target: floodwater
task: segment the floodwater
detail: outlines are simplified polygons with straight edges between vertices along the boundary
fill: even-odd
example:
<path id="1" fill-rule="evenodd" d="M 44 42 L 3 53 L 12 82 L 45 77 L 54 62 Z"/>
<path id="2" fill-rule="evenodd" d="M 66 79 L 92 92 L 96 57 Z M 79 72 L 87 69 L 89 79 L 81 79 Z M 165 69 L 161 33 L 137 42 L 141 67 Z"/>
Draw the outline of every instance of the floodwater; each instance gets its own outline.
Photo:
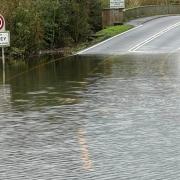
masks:
<path id="1" fill-rule="evenodd" d="M 147 55 L 134 54 L 115 57 L 96 57 L 80 56 L 67 58 L 66 60 L 55 59 L 50 62 L 42 61 L 23 62 L 15 63 L 7 63 L 6 68 L 6 85 L 0 84 L 0 179 L 5 180 L 123 180 L 127 179 L 140 180 L 167 180 L 180 179 L 180 55 L 176 54 L 156 55 Z M 0 81 L 2 82 L 2 72 L 1 70 Z"/>

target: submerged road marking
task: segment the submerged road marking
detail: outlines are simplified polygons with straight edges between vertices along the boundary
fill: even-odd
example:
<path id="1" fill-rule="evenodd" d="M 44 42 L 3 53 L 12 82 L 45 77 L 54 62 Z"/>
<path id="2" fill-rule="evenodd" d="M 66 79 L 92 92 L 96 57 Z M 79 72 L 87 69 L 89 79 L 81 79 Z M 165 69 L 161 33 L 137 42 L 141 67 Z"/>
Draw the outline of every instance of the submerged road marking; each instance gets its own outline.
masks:
<path id="1" fill-rule="evenodd" d="M 85 49 L 81 51 L 76 53 L 75 55 L 80 55 L 86 52 L 87 51 L 92 49 L 107 42 L 113 39 L 123 35 L 127 33 L 129 33 L 129 32 L 141 27 L 142 26 L 144 25 L 140 25 L 136 27 L 124 32 L 110 38 L 99 43 L 95 45 Z"/>
<path id="2" fill-rule="evenodd" d="M 140 43 L 136 45 L 127 51 L 132 52 L 138 52 L 136 50 L 140 48 L 153 40 L 159 37 L 173 29 L 179 26 L 180 26 L 180 22 L 179 22 L 175 24 L 166 28 L 167 29 L 162 30 L 156 34 L 152 36 Z"/>

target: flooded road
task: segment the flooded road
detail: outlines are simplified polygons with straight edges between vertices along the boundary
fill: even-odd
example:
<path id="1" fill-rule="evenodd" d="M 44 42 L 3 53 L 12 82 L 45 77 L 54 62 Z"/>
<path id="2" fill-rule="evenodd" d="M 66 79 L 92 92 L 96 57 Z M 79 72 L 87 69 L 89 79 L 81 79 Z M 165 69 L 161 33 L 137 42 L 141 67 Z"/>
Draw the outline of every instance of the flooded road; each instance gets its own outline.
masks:
<path id="1" fill-rule="evenodd" d="M 22 180 L 26 179 L 33 180 L 77 180 L 81 179 L 92 180 L 121 180 L 130 179 L 137 180 L 141 179 L 144 180 L 161 179 L 165 180 L 180 179 L 180 59 L 180 55 L 176 54 L 172 55 L 147 55 L 131 55 L 112 57 L 79 56 L 67 58 L 66 60 L 54 60 L 50 63 L 37 62 L 13 64 L 7 64 L 6 68 L 6 85 L 0 84 L 0 179 L 7 180 Z M 2 81 L 2 75 L 0 79 Z"/>

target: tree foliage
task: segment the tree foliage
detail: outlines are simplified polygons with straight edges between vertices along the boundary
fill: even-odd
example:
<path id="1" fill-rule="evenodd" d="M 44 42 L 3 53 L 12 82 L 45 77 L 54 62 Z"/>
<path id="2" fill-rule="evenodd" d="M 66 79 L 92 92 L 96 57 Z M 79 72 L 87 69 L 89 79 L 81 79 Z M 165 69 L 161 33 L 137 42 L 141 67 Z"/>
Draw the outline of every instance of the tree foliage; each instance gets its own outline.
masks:
<path id="1" fill-rule="evenodd" d="M 44 49 L 57 48 L 61 47 L 70 46 L 79 42 L 84 41 L 94 32 L 101 28 L 101 0 L 1 0 L 0 14 L 4 16 L 6 20 L 6 29 L 11 30 L 11 46 L 12 50 L 26 54 L 39 52 L 37 50 Z"/>

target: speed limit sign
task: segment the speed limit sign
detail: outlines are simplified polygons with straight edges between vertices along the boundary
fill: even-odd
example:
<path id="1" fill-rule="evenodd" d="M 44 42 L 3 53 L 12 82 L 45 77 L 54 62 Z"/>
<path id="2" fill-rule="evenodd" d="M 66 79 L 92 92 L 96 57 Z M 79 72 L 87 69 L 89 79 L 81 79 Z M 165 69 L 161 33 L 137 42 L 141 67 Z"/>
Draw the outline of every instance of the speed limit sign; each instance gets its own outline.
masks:
<path id="1" fill-rule="evenodd" d="M 0 32 L 5 31 L 5 21 L 3 16 L 1 14 L 0 16 Z"/>

